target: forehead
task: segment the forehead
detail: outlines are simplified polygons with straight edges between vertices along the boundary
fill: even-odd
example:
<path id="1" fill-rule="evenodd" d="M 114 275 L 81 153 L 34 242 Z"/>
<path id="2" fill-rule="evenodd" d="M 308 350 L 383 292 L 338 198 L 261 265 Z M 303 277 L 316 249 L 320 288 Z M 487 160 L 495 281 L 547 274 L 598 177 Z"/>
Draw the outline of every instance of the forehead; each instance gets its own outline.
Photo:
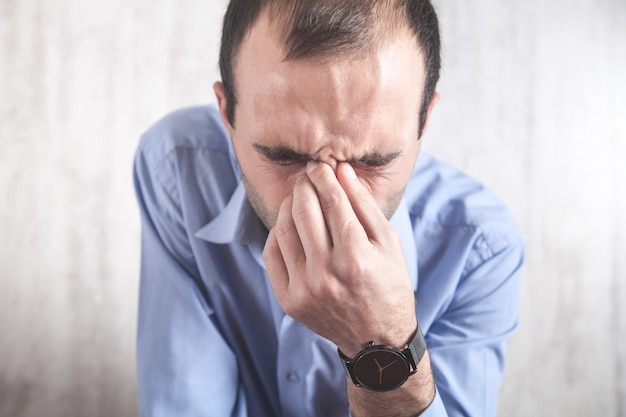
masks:
<path id="1" fill-rule="evenodd" d="M 373 51 L 339 57 L 319 57 L 285 60 L 283 49 L 266 16 L 262 15 L 242 44 L 236 61 L 235 74 L 238 100 L 236 112 L 236 130 L 258 141 L 270 141 L 272 145 L 289 145 L 307 154 L 316 149 L 331 146 L 345 152 L 355 148 L 380 147 L 384 144 L 393 145 L 393 140 L 380 140 L 393 134 L 394 138 L 417 138 L 418 116 L 425 76 L 422 55 L 411 33 L 402 31 Z"/>

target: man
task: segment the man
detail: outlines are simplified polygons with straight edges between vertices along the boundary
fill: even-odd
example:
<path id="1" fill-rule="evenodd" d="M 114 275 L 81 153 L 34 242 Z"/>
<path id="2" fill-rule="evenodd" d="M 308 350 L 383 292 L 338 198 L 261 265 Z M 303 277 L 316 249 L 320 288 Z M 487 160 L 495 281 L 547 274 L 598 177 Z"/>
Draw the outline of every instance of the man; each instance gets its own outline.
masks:
<path id="1" fill-rule="evenodd" d="M 502 373 L 504 341 L 517 324 L 516 304 L 523 247 L 517 228 L 497 199 L 477 183 L 428 156 L 418 156 L 422 136 L 438 96 L 435 91 L 439 70 L 439 38 L 436 14 L 427 0 L 380 0 L 256 1 L 232 0 L 225 16 L 220 61 L 222 80 L 214 85 L 218 105 L 181 110 L 163 119 L 144 135 L 137 154 L 135 180 L 142 217 L 142 269 L 138 338 L 138 387 L 142 416 L 490 416 L 496 413 L 496 399 Z"/>

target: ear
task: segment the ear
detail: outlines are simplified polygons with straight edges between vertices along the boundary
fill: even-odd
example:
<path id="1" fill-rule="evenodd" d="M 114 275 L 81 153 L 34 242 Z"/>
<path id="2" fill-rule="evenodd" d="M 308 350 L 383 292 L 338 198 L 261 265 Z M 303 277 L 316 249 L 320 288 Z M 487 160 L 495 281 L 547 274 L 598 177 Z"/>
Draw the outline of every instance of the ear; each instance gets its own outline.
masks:
<path id="1" fill-rule="evenodd" d="M 436 91 L 433 95 L 431 102 L 429 104 L 426 118 L 424 126 L 422 133 L 422 137 L 423 137 L 427 130 L 431 116 L 433 110 L 436 104 L 439 102 L 440 98 L 440 94 Z"/>
<path id="2" fill-rule="evenodd" d="M 233 127 L 231 125 L 227 115 L 227 100 L 226 95 L 224 89 L 223 82 L 218 81 L 213 84 L 214 93 L 216 97 L 219 110 L 222 121 L 224 125 L 232 136 Z"/>

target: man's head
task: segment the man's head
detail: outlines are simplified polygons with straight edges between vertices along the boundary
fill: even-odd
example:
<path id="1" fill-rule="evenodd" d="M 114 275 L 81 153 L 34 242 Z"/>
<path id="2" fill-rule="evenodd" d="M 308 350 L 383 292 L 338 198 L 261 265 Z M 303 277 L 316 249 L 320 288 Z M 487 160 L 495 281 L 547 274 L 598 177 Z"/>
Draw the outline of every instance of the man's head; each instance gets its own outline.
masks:
<path id="1" fill-rule="evenodd" d="M 439 36 L 436 16 L 429 2 L 421 0 L 232 0 L 225 17 L 220 62 L 223 83 L 216 83 L 215 88 L 222 117 L 229 130 L 251 204 L 268 228 L 273 228 L 281 201 L 291 192 L 296 180 L 304 174 L 307 160 L 318 160 L 334 165 L 343 161 L 351 163 L 363 183 L 369 188 L 387 217 L 392 215 L 400 201 L 419 151 L 419 140 L 436 99 L 435 89 L 439 71 Z"/>

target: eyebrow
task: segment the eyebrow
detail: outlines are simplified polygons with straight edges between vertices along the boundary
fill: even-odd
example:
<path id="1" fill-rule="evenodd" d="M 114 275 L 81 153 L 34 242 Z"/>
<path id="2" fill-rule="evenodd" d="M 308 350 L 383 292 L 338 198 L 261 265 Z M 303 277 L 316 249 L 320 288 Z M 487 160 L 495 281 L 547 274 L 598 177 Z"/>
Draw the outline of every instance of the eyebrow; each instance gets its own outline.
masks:
<path id="1" fill-rule="evenodd" d="M 282 146 L 270 147 L 257 144 L 253 144 L 254 148 L 268 159 L 272 161 L 279 162 L 295 161 L 300 162 L 306 162 L 310 161 L 315 160 L 312 156 L 294 151 L 294 150 L 287 147 Z"/>
<path id="2" fill-rule="evenodd" d="M 304 162 L 319 160 L 311 155 L 298 152 L 286 146 L 279 146 L 271 147 L 253 143 L 253 147 L 260 153 L 265 156 L 268 160 L 276 162 Z M 371 167 L 380 167 L 388 164 L 399 156 L 402 152 L 394 152 L 383 154 L 375 152 L 364 155 L 359 158 L 352 158 L 345 161 L 353 165 Z"/>

